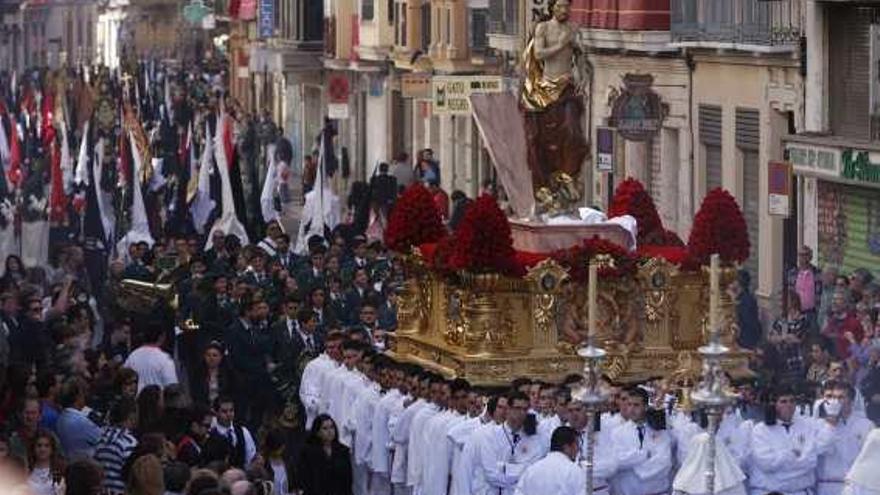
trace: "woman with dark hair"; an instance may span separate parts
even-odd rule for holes
[[[141,390],[137,398],[138,421],[137,428],[138,436],[148,433],[161,431],[162,423],[161,423],[164,412],[163,391],[158,385],[149,385]]]
[[[30,471],[28,484],[34,495],[55,495],[64,475],[65,465],[57,440],[51,432],[41,429],[37,433],[30,446],[28,454],[28,464]]]
[[[2,278],[0,278],[0,286],[8,288],[17,288],[20,284],[26,280],[26,271],[20,257],[13,254],[11,254],[6,257]]]
[[[338,437],[338,430],[335,422],[329,415],[323,414],[317,417],[313,423],[311,432],[301,456],[297,468],[295,482],[296,487],[302,491],[303,495],[352,495],[352,469],[349,449],[340,443]]]
[[[264,461],[264,469],[266,472],[266,479],[273,481],[274,489],[272,495],[286,495],[293,492],[293,481],[295,470],[295,466],[292,459],[287,450],[285,434],[283,430],[276,428],[268,432],[263,442],[261,450],[261,456]]]
[[[218,397],[234,395],[234,378],[230,367],[224,356],[224,349],[222,344],[216,341],[212,341],[205,347],[200,364],[193,372],[190,381],[190,397],[194,403],[210,406]]]

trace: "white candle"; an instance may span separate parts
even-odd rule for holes
[[[596,312],[597,290],[597,264],[592,260],[589,265],[588,288],[588,334],[591,340],[596,337],[596,320],[597,316]]]
[[[709,329],[710,333],[714,333],[717,329],[719,301],[720,297],[720,258],[718,253],[711,255],[710,268],[710,296],[709,319]]]

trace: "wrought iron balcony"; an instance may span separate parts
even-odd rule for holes
[[[803,33],[803,21],[806,9],[804,0],[671,0],[672,21],[671,34],[674,43],[737,48],[738,46],[763,47],[781,49],[792,49],[797,46]]]

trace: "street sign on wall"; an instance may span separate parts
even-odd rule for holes
[[[259,0],[259,36],[262,38],[269,38],[274,36],[274,27],[275,7],[274,0]]]
[[[401,78],[401,95],[406,98],[427,99],[432,97],[432,76],[428,74],[404,74]]]
[[[598,127],[596,131],[597,132],[596,141],[596,165],[597,171],[604,172],[613,172],[614,168],[614,131],[606,127]]]
[[[443,77],[434,77],[432,83],[432,90],[433,114],[438,115],[471,115],[470,95],[481,93],[498,93],[504,90],[503,78],[499,76],[447,76]]]
[[[792,185],[792,165],[790,162],[770,161],[768,169],[768,203],[769,209],[768,213],[773,216],[789,217],[791,205],[790,204]]]

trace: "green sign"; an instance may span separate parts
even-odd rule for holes
[[[880,184],[880,164],[871,163],[869,157],[869,153],[865,151],[856,151],[849,149],[842,152],[842,168],[841,177],[856,181]]]

